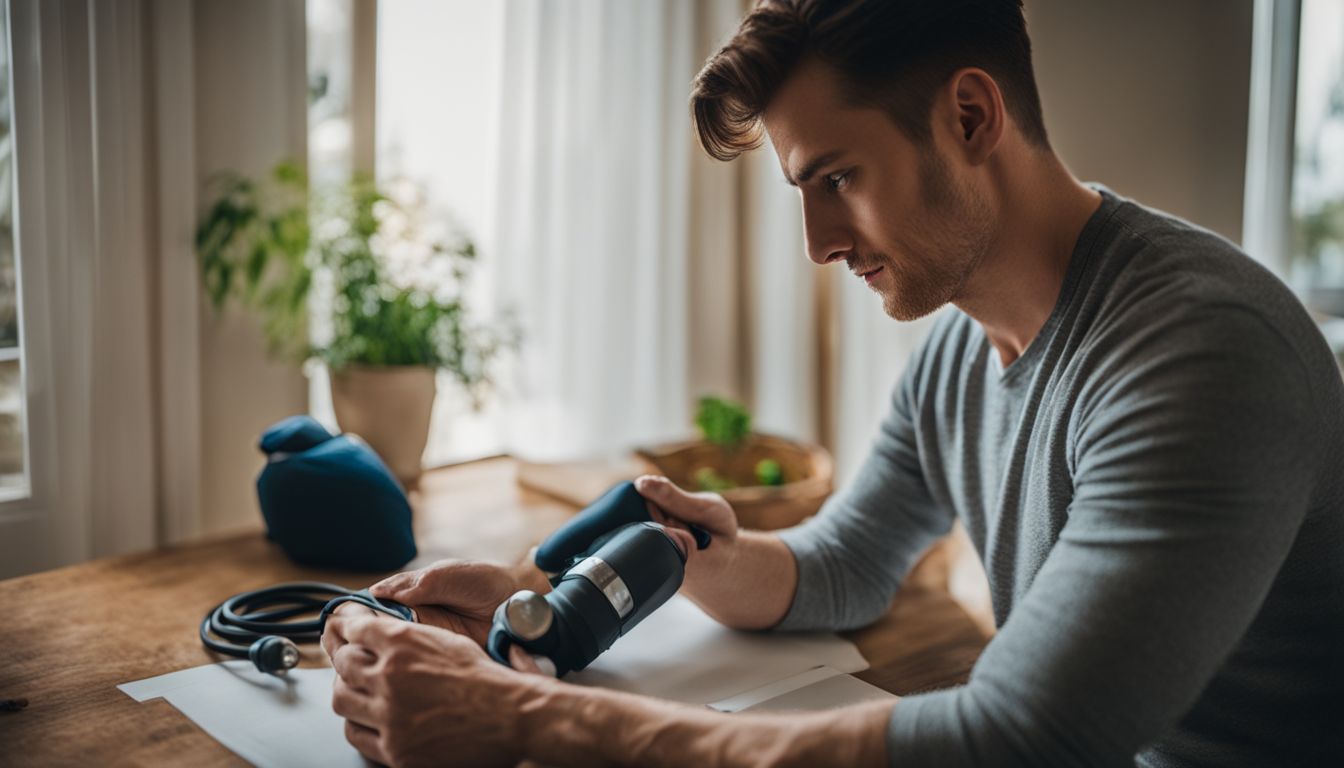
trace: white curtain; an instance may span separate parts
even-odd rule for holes
[[[491,273],[497,305],[517,308],[526,340],[515,375],[516,387],[506,406],[505,448],[528,458],[569,458],[619,454],[632,445],[689,434],[695,398],[712,393],[742,399],[752,406],[757,429],[833,445],[843,478],[859,463],[884,412],[891,386],[928,324],[900,324],[888,319],[866,287],[838,273],[825,282],[803,252],[800,208],[796,192],[782,183],[777,159],[769,146],[730,165],[709,160],[696,146],[687,106],[691,81],[706,57],[733,33],[744,9],[736,0],[642,2],[510,0],[506,10],[496,245]]]
[[[15,2],[10,5],[14,61],[14,136],[18,162],[16,189],[19,203],[16,251],[19,258],[30,495],[6,502],[0,512],[0,575],[9,575],[152,546],[157,542],[154,383],[149,240],[142,203],[146,191],[144,129],[142,3]]]
[[[834,376],[834,453],[837,464],[838,484],[847,483],[861,464],[890,405],[892,391],[910,358],[928,332],[936,314],[913,322],[897,322],[883,312],[880,299],[863,283],[846,272],[837,270],[838,285],[834,286],[839,329]]]
[[[304,133],[303,0],[199,0],[13,0],[8,6],[12,31],[17,213],[30,495],[0,502],[0,577],[193,539],[204,532],[258,527],[253,482],[261,462],[254,440],[267,423],[304,409],[301,374],[293,366],[267,360],[254,318],[235,311],[222,317],[203,307],[193,238],[202,181],[224,167],[258,173],[284,156],[302,156]],[[239,60],[239,39],[252,42],[249,55]]]
[[[751,377],[749,390],[755,429],[813,442],[825,442],[830,436],[823,434],[824,363],[828,355],[822,345],[830,340],[820,292],[825,286],[820,270],[807,259],[803,243],[801,209],[797,191],[783,183],[778,158],[768,144],[763,150],[745,155],[738,162],[743,164],[746,206],[742,221],[746,243],[746,297],[750,307],[747,333],[750,340]]]
[[[701,222],[719,231],[693,231],[697,177],[687,102],[689,84],[700,63],[697,29],[711,3],[512,0],[506,12],[496,247],[492,272],[498,304],[517,310],[525,340],[517,365],[515,390],[507,407],[506,444],[516,454],[537,458],[609,455],[643,442],[684,435],[690,427],[694,356],[693,311],[732,318],[732,308],[699,306],[692,290],[693,246],[715,249],[710,257],[732,264],[734,235],[730,222]]]

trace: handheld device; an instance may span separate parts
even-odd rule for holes
[[[546,596],[526,589],[515,593],[496,609],[485,649],[498,662],[508,665],[509,648],[517,644],[529,653],[550,658],[558,675],[584,668],[615,642],[675,594],[683,581],[686,556],[660,524],[651,521],[643,498],[629,481],[616,486],[538,546],[534,559],[554,587]],[[709,546],[711,538],[703,529],[691,528],[699,550]]]
[[[625,481],[613,487],[556,531],[539,545],[534,556],[534,562],[547,576],[553,587],[557,585],[564,573],[601,546],[627,524],[641,522],[652,522],[645,500],[635,487],[633,482]],[[696,525],[688,528],[696,540],[697,548],[703,550],[711,544],[710,534]]]

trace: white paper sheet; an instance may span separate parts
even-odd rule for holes
[[[203,666],[117,686],[138,702],[161,696],[227,748],[254,765],[293,768],[363,768],[374,765],[362,757],[344,738],[344,720],[330,711],[334,669],[292,669],[282,678],[258,673],[250,662],[239,660]]]
[[[710,708],[723,712],[735,712],[744,710],[765,701],[794,691],[841,674],[838,670],[825,666],[818,666],[806,671],[709,704]]]
[[[711,708],[724,712],[755,711],[816,710],[831,709],[862,702],[896,698],[891,693],[829,667],[818,667],[799,674],[711,704]]]
[[[733,631],[714,621],[688,599],[677,595],[615,644],[586,669],[565,677],[567,681],[616,689],[694,704],[708,704],[823,665],[846,674],[866,669],[868,665],[853,644],[830,633],[776,633]]]
[[[588,669],[565,677],[568,682],[607,687],[694,704],[710,704],[748,693],[734,708],[760,707],[764,694],[790,696],[868,667],[853,645],[830,633],[784,634],[741,632],[722,627],[684,597],[676,596],[613,646]],[[294,669],[283,679],[257,673],[248,661],[229,661],[190,669],[117,686],[138,702],[161,696],[232,751],[255,765],[301,768],[324,766],[360,768],[369,764],[345,741],[343,720],[331,711],[332,669]],[[838,691],[823,687],[810,694],[795,695],[793,708],[807,708],[813,698],[823,707]],[[787,680],[766,690],[761,687]],[[304,653],[321,652],[308,647]]]

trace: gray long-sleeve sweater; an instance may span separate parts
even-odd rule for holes
[[[1289,289],[1226,240],[1102,190],[1103,202],[1080,234],[1053,314],[1022,356],[1004,370],[978,323],[958,311],[942,317],[894,390],[889,413],[854,483],[830,499],[816,517],[780,535],[798,559],[799,588],[780,629],[858,627],[882,615],[916,555],[960,518],[986,565],[998,629],[964,686],[902,698],[894,708],[887,735],[890,765],[1344,765],[1344,381],[1319,331]]]

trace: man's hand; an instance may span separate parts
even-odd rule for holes
[[[695,582],[712,580],[727,569],[732,557],[738,537],[738,527],[735,513],[723,497],[714,493],[689,493],[681,489],[665,477],[646,475],[635,479],[636,490],[646,499],[651,517],[668,528],[671,535],[686,549],[687,557],[685,569],[688,586]],[[698,550],[688,529],[688,524],[693,524],[707,531],[711,536],[711,545],[703,550]]]
[[[484,647],[495,609],[521,587],[515,574],[506,567],[486,562],[462,560],[444,560],[418,570],[396,574],[369,587],[373,597],[395,600],[416,610],[419,622],[465,635]]]
[[[744,629],[761,629],[774,626],[785,616],[792,602],[797,582],[797,567],[792,553],[779,537],[771,533],[755,531],[739,531],[734,511],[722,496],[712,493],[686,493],[662,476],[642,476],[635,481],[636,488],[649,504],[649,511],[654,520],[667,526],[670,534],[686,547],[687,557],[682,592],[712,617],[728,626]],[[699,525],[712,535],[711,545],[704,550],[696,550],[687,524]]]
[[[486,641],[493,613],[497,607],[518,589],[529,588],[542,592],[547,588],[544,579],[534,567],[535,579],[522,576],[521,568],[511,569],[494,563],[460,560],[444,560],[418,570],[397,574],[371,586],[370,591],[375,597],[394,600],[415,609],[419,622],[465,635],[482,647]],[[348,640],[329,622],[321,640],[323,649],[332,657]],[[345,603],[332,616],[381,615],[355,603]]]
[[[433,627],[354,613],[330,618],[328,628],[347,640],[331,656],[336,673],[332,703],[334,712],[346,719],[346,739],[369,759],[390,766],[439,765],[514,765],[523,758],[524,735],[519,716],[528,704],[539,700],[553,679],[511,670],[489,659],[480,646],[461,634]],[[535,668],[517,646],[510,655],[515,665]]]
[[[513,765],[526,758],[560,766],[607,764],[662,766],[687,765],[883,765],[886,727],[893,702],[876,702],[826,712],[780,715],[726,714],[614,691],[569,685],[544,676],[517,672],[492,661],[479,646],[461,635],[428,626],[353,614],[329,619],[349,642],[336,651],[333,710],[346,719],[346,739],[369,759],[391,766],[446,765]],[[516,667],[527,657],[516,645],[510,657]]]

